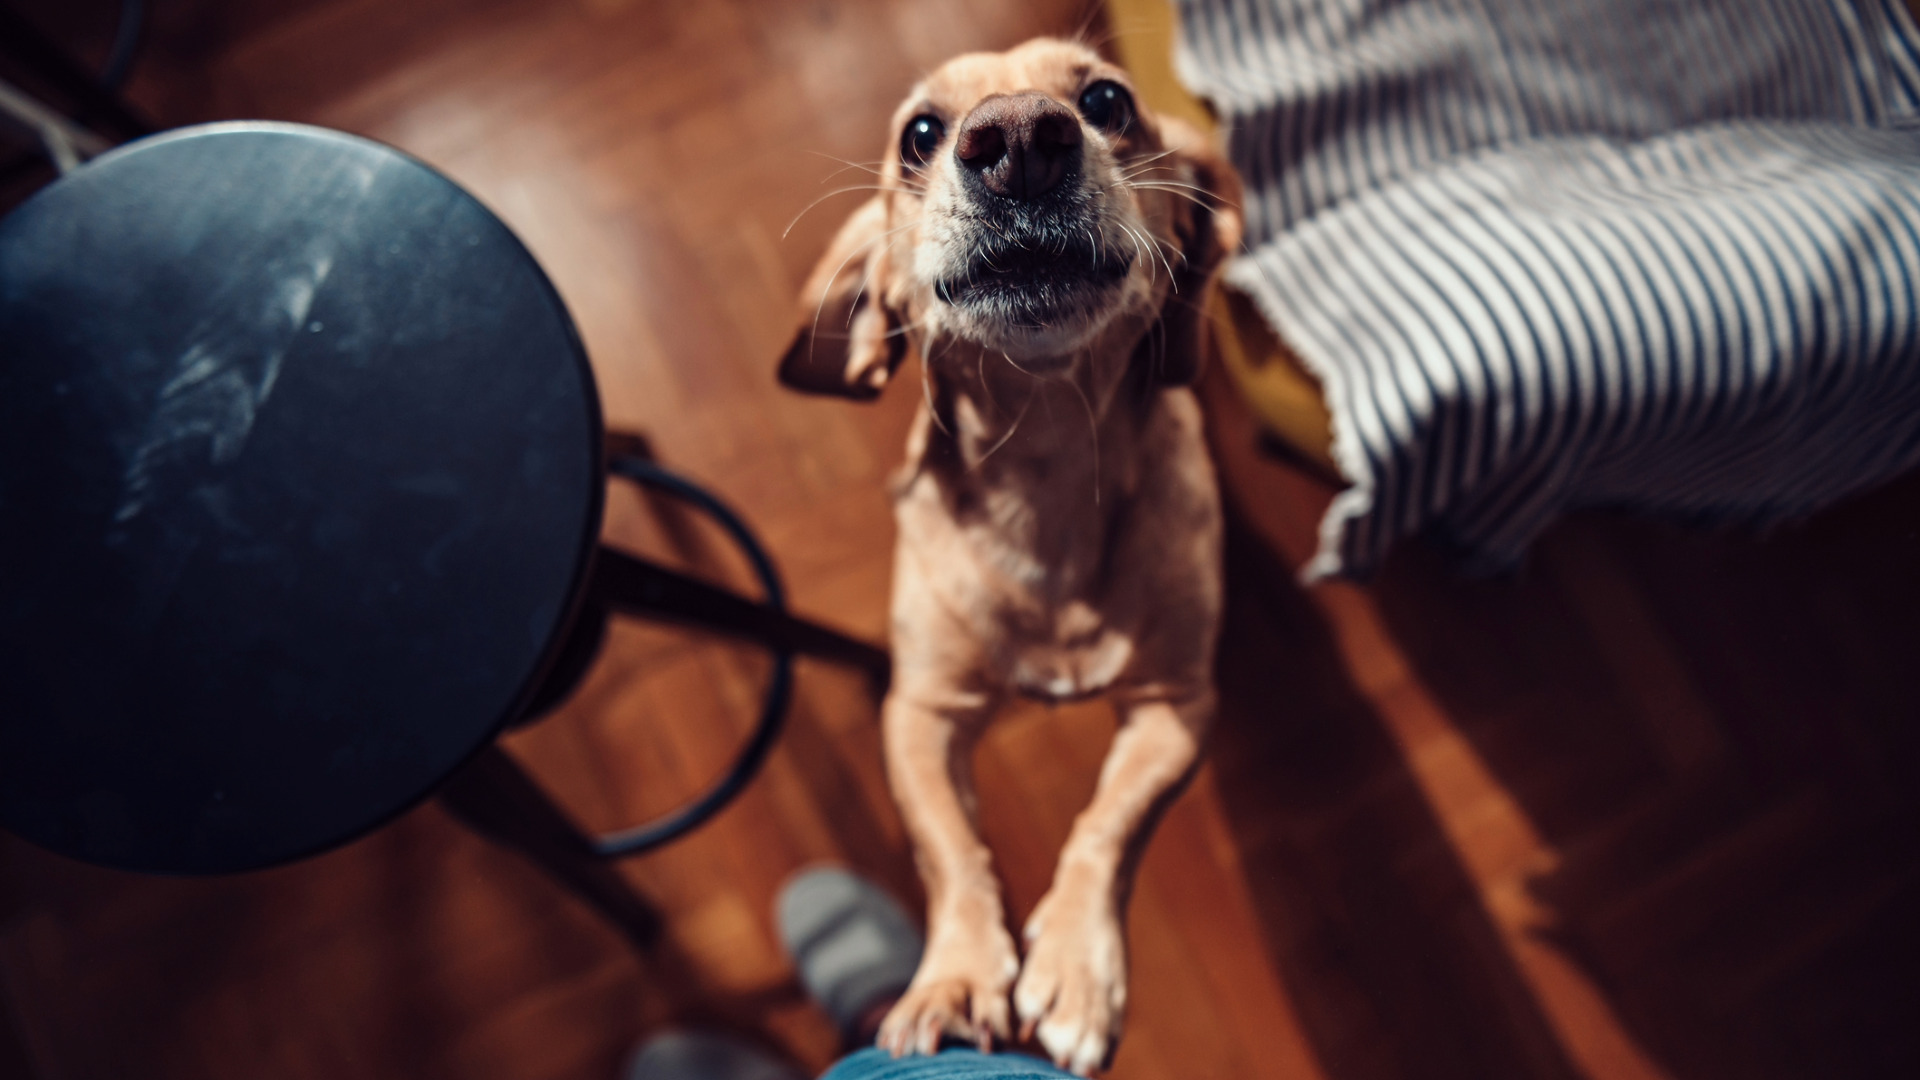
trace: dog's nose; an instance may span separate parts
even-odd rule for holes
[[[980,102],[963,121],[954,148],[964,174],[996,195],[1017,200],[1035,200],[1075,172],[1080,164],[1082,135],[1078,117],[1063,104],[1046,95],[1032,91],[1010,95],[995,95]]]

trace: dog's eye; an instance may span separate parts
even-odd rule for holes
[[[918,168],[929,162],[943,139],[946,131],[944,123],[936,116],[923,114],[909,121],[902,134],[900,149],[902,161],[909,168]]]
[[[1112,134],[1119,134],[1129,126],[1134,116],[1134,104],[1129,92],[1115,81],[1101,80],[1088,86],[1081,95],[1078,103],[1079,111],[1088,122]]]

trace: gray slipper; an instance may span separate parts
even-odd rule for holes
[[[626,1080],[806,1080],[800,1072],[746,1042],[722,1034],[690,1031],[668,1031],[652,1038],[634,1054],[624,1075]]]
[[[902,992],[911,980],[921,957],[923,940],[910,918],[895,900],[876,885],[842,868],[822,867],[802,872],[787,883],[776,901],[775,921],[781,938],[808,991],[848,1036],[861,1015],[884,997]]]

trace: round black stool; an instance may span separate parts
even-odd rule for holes
[[[717,515],[756,560],[769,599],[754,602],[598,544],[607,446],[590,367],[562,302],[528,251],[487,209],[433,169],[378,143],[306,126],[247,123],[184,128],[113,151],[40,192],[0,224],[0,825],[51,849],[87,861],[136,870],[195,873],[249,870],[312,854],[357,837],[432,793],[466,764],[448,800],[466,818],[550,865],[638,850],[683,831],[725,802],[763,755],[784,704],[785,656],[809,650],[886,675],[881,651],[784,614],[771,565],[725,506],[634,452],[616,455],[613,470]],[[501,729],[555,704],[592,659],[606,618],[615,611],[678,619],[762,641],[781,658],[761,734],[716,793],[659,827],[612,839],[580,836],[491,743]]]

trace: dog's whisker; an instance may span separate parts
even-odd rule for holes
[[[885,161],[876,161],[857,163],[849,159],[822,151],[809,149],[805,152],[839,163],[851,165],[858,164],[873,166],[883,165]]]
[[[985,373],[985,352],[976,352],[976,373],[982,392],[990,407],[997,412],[998,407],[992,393],[990,385]]]
[[[1140,168],[1121,171],[1117,177],[1118,181],[1123,184],[1131,184],[1143,179],[1152,180],[1157,176],[1164,174],[1165,178],[1173,178],[1181,175],[1170,167],[1161,165],[1149,165]]]
[[[1162,241],[1148,232],[1144,237],[1148,250],[1157,257],[1167,273],[1170,284],[1177,293],[1177,279],[1161,247]],[[1142,235],[1140,230],[1128,227],[1130,232],[1138,236]]]
[[[1146,263],[1150,281],[1152,280],[1154,272],[1151,259],[1147,258],[1143,250],[1138,236],[1123,223],[1116,223],[1123,235],[1127,237],[1134,249],[1135,258]]]
[[[1032,379],[1039,380],[1041,376],[1023,367],[1011,358],[1009,353],[1002,351],[1001,354],[1008,364],[1018,371]]]
[[[1120,178],[1117,184],[1132,189],[1151,188],[1160,185],[1171,187],[1181,187],[1205,193],[1205,189],[1184,181],[1169,179],[1143,178],[1137,174]]]
[[[860,171],[868,173],[883,181],[887,178],[884,173],[878,169],[853,163],[845,163],[842,167],[822,178],[821,184],[829,183],[841,175],[850,171]]]
[[[1168,275],[1170,284],[1173,284],[1173,273],[1170,265],[1160,251],[1156,243],[1156,238],[1142,233],[1140,229],[1123,223],[1119,226],[1135,241],[1136,249],[1148,262],[1149,271],[1151,276],[1153,261],[1157,257],[1161,266],[1165,268]],[[1142,246],[1145,250],[1141,251]]]
[[[930,312],[924,317],[915,321],[903,323],[896,328],[886,332],[884,336],[889,338],[908,335],[916,331],[927,329],[934,323],[934,314]]]
[[[1096,52],[1100,51],[1117,39],[1120,35],[1119,31],[1110,25],[1100,37],[1094,38],[1093,31],[1095,24],[1106,13],[1103,5],[1088,3],[1085,14],[1074,31],[1065,38]]]
[[[882,232],[861,242],[836,266],[833,275],[829,277],[817,303],[812,323],[809,348],[810,356],[817,340],[820,320],[824,312],[825,303],[831,293],[833,283],[851,262],[865,250],[881,240],[912,227],[913,222]],[[853,313],[857,310],[858,298],[866,292],[868,279],[864,276],[861,285],[854,295],[853,302],[849,306],[849,327]]]
[[[1169,149],[1154,154],[1133,158],[1123,163],[1125,170],[1129,173],[1150,167],[1154,167],[1156,163],[1174,155],[1176,151]],[[1167,166],[1156,166],[1163,169],[1168,168]]]
[[[1026,414],[1024,408],[1021,413],[1013,422],[1002,436],[970,465],[970,471],[976,471],[1001,448],[1009,442],[1018,429]]]
[[[971,468],[976,470],[1011,440],[1023,422],[1039,390],[1036,383],[1030,390],[1027,398],[1019,414],[1014,419],[1006,431],[993,445],[974,462]],[[981,369],[984,375],[984,362]],[[983,376],[983,388],[985,384]]]
[[[942,418],[939,410],[935,405],[931,387],[930,370],[934,361],[931,352],[931,342],[929,348],[923,353],[921,365],[921,379],[925,404],[934,425],[951,440],[955,435],[947,426]]]
[[[861,191],[889,192],[894,189],[881,185],[850,185],[824,194],[812,201],[795,216],[781,233],[781,239],[786,239],[792,229],[807,214],[824,202],[839,195]]]
[[[845,167],[832,175],[837,175],[850,169],[856,169],[868,172],[878,177],[885,178],[884,167],[885,161],[869,162],[857,162],[815,150],[808,150],[807,153],[829,160]]]
[[[1142,189],[1163,191],[1180,196],[1210,211],[1229,204],[1210,191],[1197,185],[1168,181],[1125,181],[1128,187],[1138,190]]]
[[[850,329],[857,310],[857,301],[860,296],[865,295],[872,280],[875,260],[869,259],[863,270],[862,282],[855,293],[856,304],[849,306],[847,328]],[[912,227],[910,222],[885,231],[868,240],[868,244],[893,236],[881,250],[881,254],[889,254],[899,238],[896,234],[901,233]]]
[[[1091,402],[1078,380],[1070,377],[1066,381],[1075,391],[1084,406],[1088,420],[1092,444],[1093,492],[1094,502],[1097,507],[1101,503],[1100,465],[1101,451],[1097,418]]]
[[[1177,151],[1171,147],[1151,154],[1139,155],[1129,159],[1129,164],[1137,164],[1143,162],[1157,161],[1174,155]]]
[[[823,185],[849,170],[857,170],[869,173],[884,184],[891,184],[893,188],[919,195],[925,195],[925,184],[911,173],[890,177],[885,168],[887,162],[854,162],[815,151],[808,151],[839,163],[844,166],[820,180]]]
[[[860,285],[854,294],[855,303],[849,305],[846,328],[850,330],[858,308],[858,298],[866,294],[872,281],[875,260],[869,259],[863,268],[863,276]],[[886,237],[891,234],[903,231],[906,225],[880,234],[868,242],[870,243]],[[882,254],[890,252],[895,241],[890,241],[882,250]]]
[[[1143,180],[1153,181],[1166,180],[1177,182],[1189,182],[1179,178],[1183,175],[1170,166],[1154,164],[1128,170],[1123,170],[1119,175],[1120,182],[1131,183]]]
[[[1204,209],[1212,211],[1213,205],[1185,191],[1179,190],[1173,187],[1154,183],[1133,182],[1127,185],[1135,190],[1152,190],[1163,191],[1178,198],[1182,198]]]
[[[982,463],[1007,444],[1020,428],[1029,412],[1034,401],[1040,394],[1038,382],[1030,384],[1028,393],[1023,403],[1019,414],[1014,417],[1007,430],[996,443],[984,453],[976,464]]]
[[[1145,227],[1141,227],[1144,236],[1159,250],[1184,258],[1184,255],[1173,242],[1155,234]]]
[[[1169,241],[1155,237],[1155,243],[1164,253],[1170,253],[1172,257],[1181,262],[1183,266],[1188,265],[1189,261],[1186,252]]]

